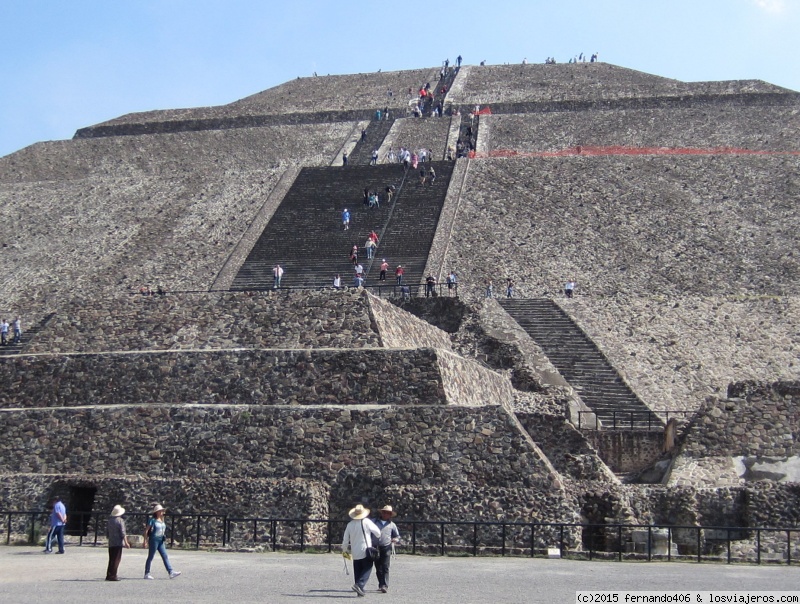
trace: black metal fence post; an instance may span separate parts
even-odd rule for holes
[[[196,534],[195,549],[199,549],[200,542],[201,524],[201,517],[198,513],[197,517],[196,530]]]
[[[757,564],[761,565],[761,530],[757,528]]]
[[[300,553],[304,552],[304,548],[305,544],[304,542],[305,524],[305,520],[301,520],[300,531]]]
[[[505,557],[506,549],[506,524],[502,522],[501,533],[501,538],[502,540],[501,545],[501,556]]]
[[[701,561],[701,527],[697,527],[696,531],[697,535],[697,562],[700,563]]]
[[[412,554],[416,554],[416,521],[412,523]]]
[[[671,561],[672,539],[672,529],[671,527],[667,527],[668,533],[668,541],[667,546],[668,544],[667,555],[667,561]]]
[[[473,522],[473,557],[477,556],[477,548],[478,530],[478,526],[477,522]]]
[[[727,529],[726,534],[727,556],[727,564],[731,564],[731,533],[730,529]]]
[[[34,538],[35,525],[35,521],[36,513],[31,513],[30,516],[30,532],[29,543],[31,544],[35,544]]]

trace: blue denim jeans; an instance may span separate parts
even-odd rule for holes
[[[63,524],[58,526],[54,527],[54,537],[57,538],[58,544],[58,552],[64,554],[64,531],[65,527]]]
[[[369,579],[373,565],[373,559],[368,557],[359,560],[353,559],[354,575],[354,582],[363,589]]]
[[[165,545],[165,539],[161,538],[159,539],[149,539],[149,551],[145,567],[145,574],[149,574],[151,569],[151,564],[157,550],[164,563],[166,569],[169,574],[173,570],[170,564]]]

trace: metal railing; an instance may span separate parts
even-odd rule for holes
[[[791,565],[800,562],[800,527],[779,528],[624,524],[534,523],[509,522],[395,520],[402,537],[401,553],[439,555],[557,557],[573,559],[636,560],[763,563],[773,562]],[[167,518],[169,546],[194,549],[209,548],[259,548],[271,551],[330,552],[336,551],[348,520],[243,517],[214,514],[169,514]],[[48,514],[42,512],[0,511],[0,518],[6,526],[6,543],[37,544],[46,532]],[[71,536],[71,544],[77,536],[77,545],[104,546],[107,517],[104,513],[77,512],[70,516],[81,516],[82,534]],[[128,533],[132,535],[143,529],[149,514],[128,514],[126,518]]]
[[[597,415],[608,415],[608,412],[599,414],[593,410],[577,411],[578,417],[577,429],[590,430],[635,430],[662,431],[672,415],[673,419],[678,416],[685,420],[686,416],[695,413],[694,411],[678,410],[632,411],[611,411],[611,422]],[[583,420],[584,416],[593,416],[593,423],[588,423]]]
[[[265,287],[260,289],[246,290],[173,290],[167,291],[162,294],[144,294],[137,292],[127,293],[133,297],[139,296],[154,297],[176,295],[192,295],[218,293],[240,293],[246,291],[266,291],[276,292],[336,290],[331,283],[327,282],[323,284],[307,285],[283,285],[279,288]],[[420,283],[397,285],[395,276],[387,275],[387,281],[376,284],[365,284],[360,287],[380,297],[392,297],[396,298],[425,297],[427,289],[426,284]],[[458,297],[459,284],[436,283],[433,289],[435,293],[434,297]],[[341,290],[357,289],[350,280],[343,277]]]

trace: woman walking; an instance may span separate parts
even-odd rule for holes
[[[353,570],[355,582],[351,589],[361,596],[365,596],[364,588],[370,576],[373,564],[373,559],[369,554],[368,549],[372,550],[372,538],[378,539],[381,533],[380,529],[368,518],[370,511],[359,504],[349,511],[350,521],[347,526],[343,537],[342,548],[343,554],[352,556],[353,562]]]
[[[144,579],[151,580],[155,578],[151,575],[151,564],[156,552],[160,554],[170,578],[176,578],[182,572],[174,570],[170,563],[166,550],[165,542],[166,536],[166,525],[164,521],[166,509],[159,504],[156,504],[152,512],[152,518],[148,520],[143,547],[149,546],[149,553],[146,562]]]

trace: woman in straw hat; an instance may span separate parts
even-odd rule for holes
[[[380,557],[375,562],[376,573],[379,585],[379,590],[383,593],[387,593],[388,589],[389,570],[391,558],[394,554],[394,545],[400,542],[400,535],[397,526],[391,519],[397,515],[390,505],[386,505],[379,510],[380,518],[375,523],[381,532],[378,542],[378,546]]]
[[[174,570],[170,563],[166,550],[165,542],[166,536],[166,525],[164,521],[166,510],[160,504],[156,504],[152,512],[152,517],[148,520],[143,547],[149,546],[149,553],[146,562],[144,579],[152,580],[154,578],[150,573],[152,561],[157,550],[160,555],[169,575],[170,579],[174,578],[180,575],[180,571]]]
[[[130,544],[127,538],[125,524],[122,517],[125,513],[125,509],[119,505],[115,505],[111,512],[108,522],[107,531],[109,560],[107,570],[106,581],[119,581],[118,572],[119,565],[121,561],[123,547],[130,548]]]
[[[372,538],[380,537],[380,530],[368,517],[370,510],[359,504],[348,512],[351,519],[346,528],[341,546],[344,556],[352,555],[355,584],[351,587],[360,597],[365,595],[364,587],[369,578],[373,564],[373,559],[369,556],[366,549],[372,547]]]

